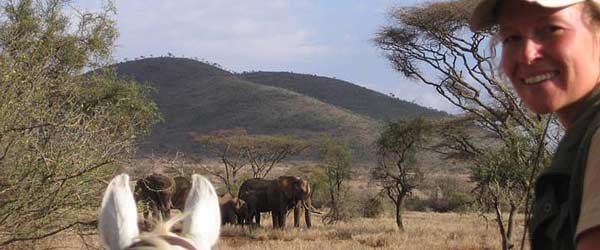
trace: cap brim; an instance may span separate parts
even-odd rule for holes
[[[574,4],[581,2],[583,2],[586,0],[536,0],[530,2],[535,2],[544,7],[551,8],[556,8],[568,6]]]
[[[497,5],[499,0],[482,0],[476,7],[473,12],[471,18],[469,25],[472,32],[474,32],[489,29],[497,23],[497,18],[495,14],[495,9]],[[524,1],[538,4],[544,7],[549,8],[559,8],[586,1],[584,0],[524,0]],[[600,0],[594,0],[599,2]]]
[[[487,29],[494,25],[496,21],[496,16],[495,18],[494,10],[496,7],[498,0],[482,0],[475,8],[471,17],[469,24],[471,31],[475,32]]]

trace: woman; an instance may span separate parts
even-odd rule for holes
[[[536,196],[530,229],[532,249],[594,249],[600,247],[600,133],[598,129],[600,123],[600,40],[600,0],[483,0],[476,7],[471,19],[471,30],[480,31],[494,27],[498,28],[497,38],[502,42],[501,70],[511,81],[513,87],[526,105],[533,111],[541,114],[554,113],[567,131],[558,148],[549,167],[538,177],[535,188]]]

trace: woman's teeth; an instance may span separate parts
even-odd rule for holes
[[[549,72],[551,73],[547,73],[534,76],[525,78],[524,81],[525,84],[529,85],[536,84],[545,80],[547,80],[555,76],[557,74],[553,72]]]

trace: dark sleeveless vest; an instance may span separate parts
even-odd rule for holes
[[[535,187],[535,199],[532,218],[530,222],[531,250],[551,249],[555,250],[562,249],[576,250],[575,233],[580,211],[583,186],[583,179],[590,145],[593,136],[600,126],[600,87],[596,87],[583,101],[584,110],[577,114],[572,125],[560,142],[549,167],[543,170],[537,179]]]

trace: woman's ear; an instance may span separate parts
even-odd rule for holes
[[[139,234],[137,222],[137,210],[133,194],[129,185],[129,176],[126,174],[122,174],[113,178],[106,189],[102,202],[99,218],[99,226],[100,238],[104,246],[112,250],[124,249],[132,244],[134,240]]]

